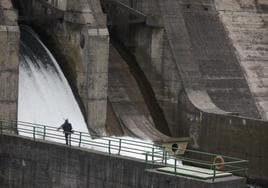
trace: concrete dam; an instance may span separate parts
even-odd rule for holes
[[[190,187],[245,187],[245,179],[250,186],[263,187],[268,186],[268,129],[267,124],[268,102],[267,84],[268,66],[268,29],[268,2],[264,0],[166,0],[75,0],[0,0],[0,56],[1,68],[0,81],[1,85],[0,108],[1,126],[8,122],[7,126],[1,128],[0,145],[0,187]],[[239,172],[235,172],[230,176],[213,180],[204,180],[179,174],[180,167],[172,173],[156,170],[163,167],[153,163],[145,164],[139,159],[131,159],[125,156],[119,156],[108,150],[104,154],[100,151],[90,150],[74,146],[70,147],[45,139],[45,129],[49,134],[49,126],[43,129],[43,137],[37,137],[31,133],[31,139],[18,134],[24,125],[19,121],[32,122],[26,126],[44,124],[58,126],[63,118],[74,116],[76,110],[81,112],[78,119],[71,120],[76,131],[74,138],[79,139],[78,131],[85,132],[105,138],[115,135],[120,146],[122,136],[134,137],[162,145],[172,143],[172,150],[176,142],[189,142],[187,149],[207,153],[218,153],[224,156],[248,160],[248,170],[244,180]],[[21,72],[20,42],[23,38],[23,24],[32,28],[55,57],[69,84],[74,97],[67,98],[65,102],[69,104],[70,113],[57,116],[61,111],[53,107],[60,100],[50,103],[45,101],[53,109],[43,112],[44,119],[55,119],[54,122],[42,122],[34,109],[40,112],[43,105],[34,107],[30,115],[21,116],[28,110],[19,106],[26,101],[33,104],[39,104],[32,96],[22,100],[19,87],[22,82]],[[47,62],[47,54],[34,54],[45,66]],[[23,89],[32,88],[30,82],[26,80]],[[201,165],[195,165],[185,162],[185,169],[192,165],[199,169]],[[55,86],[51,93],[62,93]],[[224,157],[227,171],[228,162],[233,163]],[[81,129],[74,124],[83,125]],[[77,103],[75,108],[72,102]]]

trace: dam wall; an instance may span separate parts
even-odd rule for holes
[[[144,13],[147,17],[146,23],[135,23],[131,20],[119,19],[126,11],[118,15],[114,15],[113,11],[108,12],[108,17],[112,18],[111,31],[112,35],[117,37],[135,56],[138,63],[144,72],[153,89],[171,130],[175,135],[178,120],[176,116],[179,93],[185,89],[186,92],[197,93],[192,100],[199,101],[199,108],[213,112],[224,113],[235,113],[245,117],[257,118],[261,118],[254,98],[251,93],[246,79],[241,68],[232,44],[215,8],[213,1],[171,1],[165,2],[137,1],[130,3],[124,0],[120,1]],[[158,24],[150,25],[152,18],[156,19]]]
[[[248,176],[251,180],[261,182],[266,186],[268,178],[267,163],[268,150],[266,146],[267,140],[267,122],[259,119],[263,116],[256,99],[252,94],[246,77],[244,73],[244,68],[240,66],[240,61],[226,27],[223,23],[215,6],[215,2],[210,0],[186,1],[182,0],[178,1],[127,1],[119,1],[141,12],[147,16],[146,21],[137,23],[131,19],[127,19],[128,11],[108,11],[108,18],[112,18],[110,29],[111,33],[126,46],[135,57],[151,85],[155,95],[168,123],[170,131],[173,136],[191,136],[193,140],[191,147],[205,151],[220,153],[243,158],[250,160],[250,167]],[[154,19],[154,24],[149,23]],[[124,19],[120,19],[124,15]]]
[[[216,8],[223,23],[227,31],[229,36],[232,40],[233,45],[241,66],[244,71],[244,73],[253,96],[254,97],[263,120],[268,120],[268,98],[267,100],[268,88],[267,82],[268,70],[267,66],[268,58],[267,52],[268,50],[268,28],[267,24],[268,20],[268,2],[264,0],[254,1],[255,0],[247,1],[241,1],[239,0],[227,2],[229,1],[215,0]]]
[[[28,1],[17,1],[18,7],[20,14],[21,22],[31,25],[51,51],[60,65],[75,95],[89,128],[92,132],[100,135],[104,134],[106,119],[108,76],[109,35],[106,25],[106,19],[101,9],[99,0],[88,1],[84,0],[74,1],[70,0],[56,1],[45,1],[40,0]]]
[[[181,1],[181,5],[180,5],[183,16],[183,20],[185,24],[186,31],[188,35],[191,48],[189,50],[196,65],[199,69],[204,86],[213,103],[221,109],[227,112],[235,112],[241,116],[256,118],[260,119],[261,117],[258,111],[254,98],[251,94],[247,81],[243,73],[243,69],[240,67],[239,60],[236,56],[234,49],[225,29],[215,10],[214,4],[207,1],[200,1],[200,3],[193,1]],[[180,57],[177,58],[180,62]]]
[[[13,120],[17,119],[18,95],[18,82],[19,74],[18,76],[19,62],[19,41],[20,33],[19,28],[17,24],[17,13],[9,0],[2,0],[0,3],[0,37],[0,97],[0,119]]]
[[[267,166],[268,162],[267,158],[268,156],[268,148],[266,143],[268,142],[267,134],[268,132],[267,121],[253,119],[227,115],[205,112],[198,109],[190,102],[185,94],[180,95],[180,112],[177,117],[181,119],[179,125],[180,133],[183,135],[189,135],[195,140],[191,147],[197,148],[203,151],[212,152],[217,152],[223,154],[241,158],[249,160],[249,167],[248,174],[249,182],[255,183],[256,182],[266,187],[268,184],[268,170]]]
[[[68,188],[81,187],[85,188],[89,187],[100,188],[131,188],[136,187],[149,188],[153,187],[164,188],[177,188],[181,187],[188,188],[196,187],[209,188],[245,188],[245,179],[233,176],[228,178],[224,178],[216,179],[214,183],[210,180],[204,181],[187,177],[158,172],[154,168],[157,166],[147,165],[142,161],[116,155],[109,155],[98,151],[88,150],[52,143],[29,139],[17,136],[1,135],[0,138],[1,145],[0,150],[0,164],[1,168],[0,175],[0,187],[23,188],[31,188],[38,187],[42,188],[53,187],[64,187]]]
[[[140,0],[135,1],[121,0],[122,2],[146,15],[146,21],[140,21],[138,14],[132,15],[116,6],[108,11],[108,23],[111,33],[123,43],[130,50],[149,81],[167,122],[169,130],[172,136],[191,136],[193,140],[191,147],[201,150],[235,156],[250,160],[250,168],[248,176],[251,180],[260,182],[266,186],[268,181],[268,173],[267,122],[259,119],[265,119],[266,100],[265,69],[264,63],[266,58],[264,54],[266,47],[262,42],[266,40],[265,15],[258,16],[260,11],[266,11],[265,3],[260,3],[255,11],[254,6],[246,6],[243,11],[245,15],[253,7],[254,13],[252,20],[265,20],[255,23],[261,27],[256,31],[260,38],[255,39],[257,44],[250,51],[248,46],[253,41],[245,39],[250,31],[248,28],[231,27],[235,24],[243,24],[243,19],[234,13],[229,20],[230,11],[222,1],[204,0],[157,1],[153,0],[144,1]],[[14,0],[20,13],[20,22],[29,24],[35,28],[51,50],[60,64],[76,96],[90,129],[94,132],[103,134],[105,126],[107,103],[107,95],[109,36],[106,26],[106,21],[99,0],[62,1],[22,0]],[[4,119],[16,120],[17,116],[18,94],[18,57],[19,35],[16,12],[8,0],[0,1],[1,8],[0,47],[1,73],[0,116]],[[41,168],[39,177],[47,183],[52,174],[41,175],[47,171],[47,160]],[[26,151],[41,149],[45,146],[30,142],[31,146]],[[65,172],[64,181],[72,177],[69,167],[64,166]],[[26,177],[21,167],[18,178],[20,182]],[[16,173],[17,164],[15,159],[14,168],[3,173]],[[104,180],[97,176],[100,186],[104,182],[109,180],[107,173]],[[20,140],[16,142],[17,148],[23,148],[24,140]],[[75,154],[65,153],[61,149],[59,153],[70,157]],[[23,157],[23,166],[27,165],[27,157]],[[31,166],[29,174],[29,178],[36,166]],[[100,167],[103,173],[108,172],[104,167]],[[8,158],[3,156],[3,166]],[[240,40],[234,40],[242,32]],[[252,62],[257,62],[258,66],[251,66]],[[147,176],[136,178],[142,181],[150,180],[141,180]],[[29,180],[30,184],[34,184],[35,180]],[[243,56],[249,52],[254,55]],[[71,171],[80,171],[71,167]],[[91,165],[100,164],[92,161]],[[51,168],[59,161],[52,163]],[[13,153],[17,153],[15,146]],[[237,17],[239,22],[234,23]],[[32,164],[38,165],[37,161]]]

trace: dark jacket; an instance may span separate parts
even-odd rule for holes
[[[64,124],[61,125],[61,129],[62,128],[64,132],[74,132],[72,131],[72,127],[71,123],[70,123],[67,121],[65,121]]]

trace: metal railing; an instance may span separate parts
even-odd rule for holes
[[[141,159],[145,159],[145,153],[148,152],[161,151],[161,146],[157,145],[150,142],[141,141],[137,139],[132,139],[112,137],[101,137],[101,138],[96,135],[90,135],[89,133],[77,131],[74,131],[70,136],[68,140],[69,142],[68,146],[74,146],[92,149],[112,154],[122,155]],[[55,127],[45,125],[29,123],[29,122],[12,121],[8,121],[0,120],[0,134],[7,132],[14,132],[15,129],[19,135],[23,136],[30,137],[34,140],[43,140],[55,142],[65,144],[65,136],[61,130],[59,130]]]
[[[74,146],[97,150],[106,153],[126,156],[141,159],[145,161],[147,165],[150,164],[150,166],[155,165],[159,167],[169,167],[173,169],[173,173],[178,174],[181,169],[195,173],[213,174],[209,178],[213,181],[223,173],[236,173],[239,175],[245,175],[248,169],[247,166],[249,161],[227,156],[221,156],[225,160],[220,162],[215,161],[215,157],[219,155],[210,153],[186,149],[184,156],[176,156],[172,153],[168,152],[160,145],[149,142],[141,141],[137,139],[133,139],[112,137],[102,137],[100,138],[95,135],[90,135],[89,133],[76,131],[70,135],[69,140],[69,145],[70,147]],[[45,125],[35,124],[27,122],[13,121],[8,121],[0,120],[0,134],[4,134],[10,132],[15,132],[22,136],[30,137],[34,140],[44,140],[65,144],[65,136],[62,132],[57,130],[57,128]],[[199,169],[210,169],[209,173]],[[191,166],[196,168],[187,169],[186,166]]]
[[[241,176],[246,176],[247,174],[249,161],[233,157],[205,152],[194,150],[186,149],[184,155],[176,156],[171,153],[168,153],[164,148],[159,152],[150,153],[150,152],[146,153],[146,159],[152,158],[152,161],[148,160],[147,163],[158,164],[162,165],[166,167],[169,167],[174,170],[172,172],[175,174],[179,174],[184,175],[179,172],[181,170],[188,171],[205,175],[210,175],[205,179],[210,179],[214,182],[215,179],[219,177],[228,176],[234,174]],[[214,160],[218,157],[223,158],[223,161],[218,162]],[[188,169],[184,167],[191,167],[195,167]]]

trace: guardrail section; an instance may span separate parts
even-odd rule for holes
[[[142,141],[136,138],[124,137],[100,137],[83,132],[74,131],[68,138],[68,147],[81,147],[95,150],[115,155],[121,155],[144,160],[148,166],[156,168],[159,171],[202,179],[209,179],[213,181],[217,178],[230,176],[234,173],[241,176],[245,176],[247,171],[248,160],[244,160],[237,158],[215,154],[193,150],[186,149],[183,153],[183,155],[177,152],[177,147],[171,149],[175,152],[172,152],[164,147],[164,145],[156,144],[149,141]],[[16,130],[19,135],[32,138],[34,140],[43,140],[65,144],[66,142],[65,135],[54,127],[26,122],[0,120],[0,134],[7,134],[11,132],[8,130]]]

